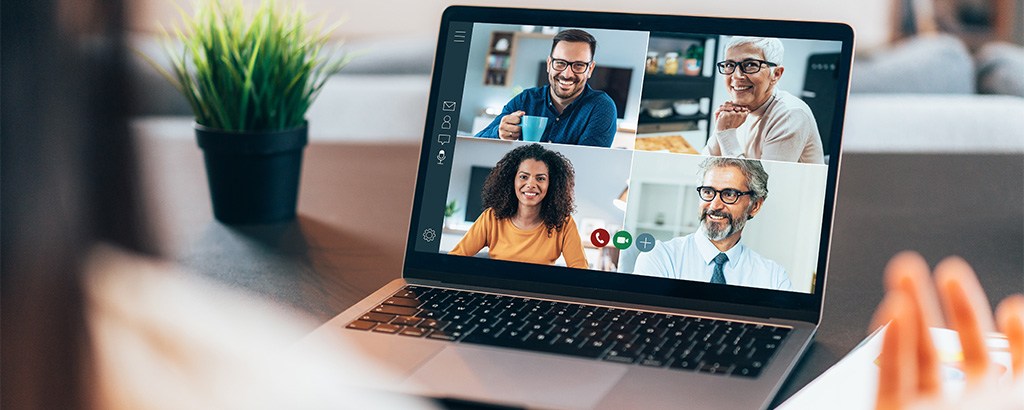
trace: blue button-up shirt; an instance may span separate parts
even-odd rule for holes
[[[558,114],[551,99],[548,85],[527,89],[511,99],[504,107],[501,113],[485,128],[475,135],[478,137],[499,138],[498,134],[501,118],[516,111],[524,111],[526,115],[543,116],[548,118],[547,128],[540,141],[567,144],[610,147],[617,130],[615,102],[604,92],[592,89],[588,83],[578,98]]]

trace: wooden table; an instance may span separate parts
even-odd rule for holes
[[[324,322],[389,281],[400,276],[419,147],[412,144],[311,143],[306,152],[297,220],[289,224],[248,227],[227,227],[212,219],[201,153],[186,122],[175,125],[136,124],[148,206],[162,252],[182,265],[226,283],[301,310]],[[933,264],[946,255],[960,254],[974,265],[990,298],[998,300],[1024,287],[1024,154],[848,154],[843,159],[823,322],[816,340],[774,402],[778,405],[843,357],[865,336],[870,317],[882,295],[881,272],[888,258],[902,249],[917,249]]]

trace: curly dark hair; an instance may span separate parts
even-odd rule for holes
[[[540,216],[547,229],[548,236],[552,236],[552,231],[561,232],[569,216],[575,211],[574,196],[574,170],[571,162],[559,152],[549,150],[537,143],[523,146],[510,150],[495,166],[487,177],[482,190],[482,204],[484,208],[491,208],[498,219],[510,218],[516,214],[519,203],[514,190],[515,179],[520,164],[527,159],[533,159],[544,163],[548,168],[549,175],[547,192],[541,204]]]

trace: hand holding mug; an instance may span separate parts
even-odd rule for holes
[[[502,118],[499,125],[498,134],[499,138],[505,140],[517,140],[521,138],[521,129],[520,125],[522,117],[526,113],[523,111],[516,111],[503,117]]]
[[[886,296],[876,312],[872,328],[888,323],[882,342],[882,349],[878,361],[879,373],[876,409],[883,410],[913,408],[1024,408],[1024,299],[1022,295],[1013,295],[1005,299],[999,306],[994,320],[986,297],[971,267],[962,259],[955,257],[947,258],[937,265],[931,279],[928,266],[921,256],[912,252],[904,252],[893,257],[885,269]],[[931,337],[929,327],[948,327],[958,332],[963,358],[962,368],[968,389],[962,397],[943,397],[940,358]],[[1010,381],[995,377],[986,341],[987,334],[997,328],[1006,336],[1011,358]]]

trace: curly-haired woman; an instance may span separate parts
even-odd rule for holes
[[[552,265],[562,255],[568,267],[584,268],[588,266],[576,224],[571,215],[574,210],[574,172],[571,162],[560,153],[546,149],[538,143],[512,149],[497,163],[484,184],[482,195],[484,210],[463,238],[449,254],[471,256],[487,246],[490,258],[496,259]]]

